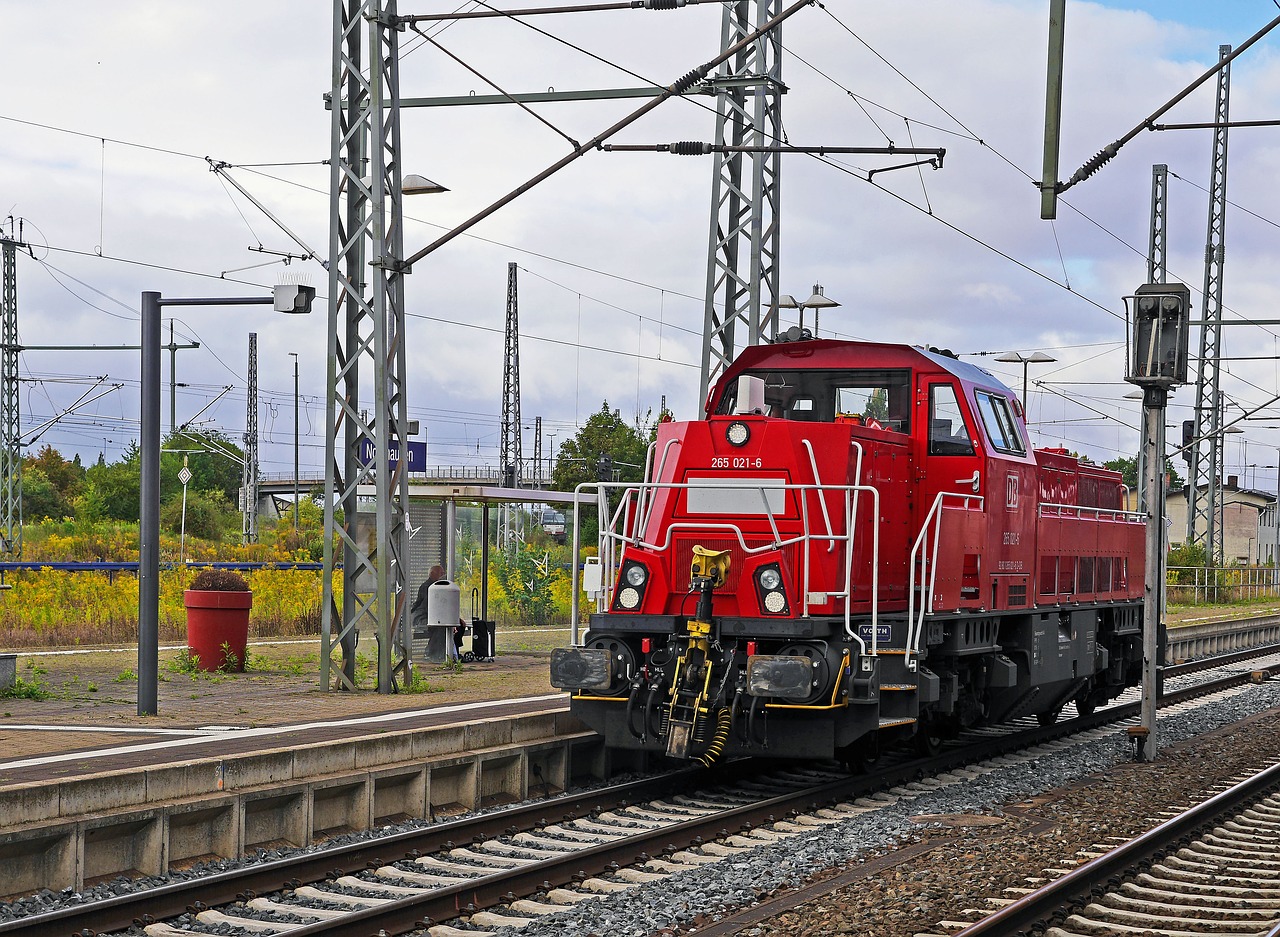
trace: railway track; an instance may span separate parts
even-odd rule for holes
[[[959,937],[1004,937],[1033,932],[1049,937],[1120,937],[1131,934],[1232,935],[1271,935],[1280,930],[1280,765],[1272,764],[1228,789],[1034,891],[959,933]]]
[[[850,777],[834,769],[788,767],[754,775],[735,765],[716,772],[685,772],[446,823],[369,842],[328,849],[0,925],[0,937],[108,933],[141,925],[153,937],[234,927],[248,933],[341,934],[401,933],[430,926],[442,937],[451,930],[436,923],[464,915],[473,929],[514,924],[564,908],[595,893],[620,890],[833,824],[895,800],[974,776],[968,765],[1079,732],[1112,732],[1107,726],[1136,714],[1136,701],[1047,727],[1033,726],[969,737],[930,758],[906,758],[878,767],[874,775]],[[1239,674],[1165,694],[1169,704],[1249,679]]]

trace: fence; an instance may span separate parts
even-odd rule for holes
[[[1170,604],[1221,604],[1256,600],[1268,597],[1280,598],[1280,570],[1275,567],[1168,567],[1166,581],[1167,599]]]

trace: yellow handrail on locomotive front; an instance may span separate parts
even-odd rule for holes
[[[800,710],[811,712],[823,712],[841,708],[849,708],[849,703],[847,699],[841,702],[828,705],[796,704],[766,703],[765,709]]]
[[[572,698],[580,700],[610,702],[619,702],[624,703],[628,701],[629,697],[584,695],[582,691],[578,691]]]

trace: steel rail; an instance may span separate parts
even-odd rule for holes
[[[1280,764],[1276,764],[1076,869],[1038,890],[1018,900],[959,932],[955,937],[1011,937],[1081,901],[1090,899],[1095,889],[1131,875],[1143,864],[1150,862],[1207,826],[1216,823],[1225,815],[1239,812],[1242,807],[1259,799],[1280,785]]]
[[[305,883],[322,881],[453,846],[456,842],[477,842],[547,823],[546,817],[574,818],[695,787],[725,785],[760,770],[750,762],[740,762],[714,769],[694,769],[519,806],[509,810],[433,824],[417,830],[275,860],[0,924],[0,937],[66,937],[71,934],[88,937],[180,915],[196,904],[211,907]],[[684,848],[724,834],[727,826],[749,827],[790,813],[856,797],[1078,732],[1137,716],[1139,702],[1107,707],[1091,715],[993,737],[978,737],[929,757],[916,758],[837,781],[653,831],[637,831],[637,837],[572,852],[562,857],[488,876],[327,922],[300,927],[289,932],[297,937],[402,932],[418,927],[424,919],[457,916],[468,904],[483,907],[508,901],[511,894],[529,894],[548,885],[564,885],[585,876],[607,873],[623,863],[642,861],[649,853]],[[1161,704],[1169,705],[1250,681],[1249,673],[1239,673],[1161,695]]]
[[[100,901],[0,923],[0,935],[20,934],[24,937],[66,937],[71,934],[104,933],[126,929],[137,921],[149,922],[183,914],[196,899],[208,906],[233,902],[246,894],[277,892],[289,882],[313,882],[378,865],[453,845],[452,840],[471,842],[502,835],[514,827],[539,825],[547,815],[569,818],[581,817],[597,811],[615,809],[628,802],[664,796],[704,780],[711,772],[698,768],[531,803],[507,810],[435,823],[422,828],[362,842],[322,849]]]

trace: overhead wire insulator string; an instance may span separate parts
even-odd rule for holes
[[[1280,16],[1277,17],[1202,75],[1122,137],[1105,147],[1076,171],[1066,183],[1055,183],[1057,193],[1061,193],[1094,174],[1116,155],[1120,148],[1144,130],[1156,130],[1155,120],[1187,97],[1208,79],[1218,73],[1280,23]]]
[[[939,169],[946,152],[945,148],[897,147],[893,145],[873,147],[861,146],[843,146],[751,145],[714,144],[695,141],[681,141],[667,144],[603,144],[598,148],[605,152],[667,152],[673,155],[707,155],[713,153],[788,153],[826,155],[831,154],[876,155],[922,155],[935,157]]]
[[[674,82],[655,97],[571,153],[556,162],[543,171],[449,231],[399,264],[402,270],[433,252],[576,160],[589,150],[597,148],[616,133],[629,126],[672,97],[680,95],[702,79],[714,69],[756,42],[813,0],[797,0],[786,9],[708,62],[694,69]]]
[[[550,14],[613,11],[620,10],[645,9],[653,11],[664,11],[711,1],[719,4],[720,0],[622,0],[622,2],[569,5],[564,6],[508,10],[489,10],[432,14],[416,14],[397,17],[397,21],[411,26],[419,22],[434,22],[484,18],[526,16]]]

